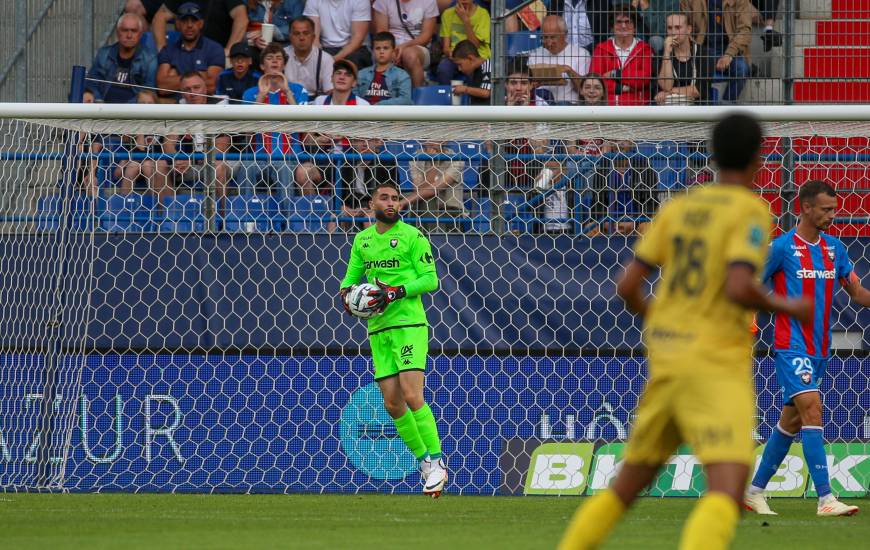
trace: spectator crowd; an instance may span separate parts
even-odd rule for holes
[[[757,8],[747,0],[554,0],[534,18],[525,9],[505,20],[509,35],[535,30],[541,41],[517,52],[508,45],[503,93],[496,96],[492,76],[492,24],[487,0],[129,0],[116,28],[117,43],[99,49],[88,72],[87,100],[107,103],[268,104],[358,105],[363,106],[426,104],[432,100],[460,105],[490,105],[494,96],[516,106],[577,105],[683,105],[736,102],[752,70],[749,49],[754,19],[765,26],[761,37],[766,51],[782,43],[773,26],[778,5],[768,0]],[[378,177],[397,177],[396,167],[362,160],[344,163],[340,170],[319,154],[382,152],[386,144],[373,140],[350,140],[337,136],[276,133],[246,136],[217,136],[211,146],[221,153],[253,153],[256,160],[216,162],[213,184],[219,199],[236,189],[238,193],[255,193],[267,188],[289,209],[294,197],[341,194],[342,212],[349,217],[365,216],[367,189]],[[624,216],[640,213],[635,172],[628,142],[545,142],[517,139],[505,146],[519,153],[607,157],[609,171],[596,170],[599,183],[590,207]],[[580,169],[576,162],[524,162],[509,167],[508,181],[524,196],[540,191],[541,230],[568,231],[569,211],[578,206],[569,191]],[[177,192],[203,190],[207,173],[190,161],[135,160],[131,157],[113,166],[112,176],[123,194],[143,188],[163,199]],[[412,211],[442,205],[434,215],[461,216],[466,212],[461,199],[462,162],[454,160],[420,160],[410,167],[412,189],[402,205]],[[126,136],[114,145],[121,151],[202,152],[201,136]],[[419,145],[422,154],[457,153],[455,144],[428,142]],[[90,179],[83,187],[91,194],[100,192],[89,169]],[[609,180],[621,181],[611,190]],[[440,86],[441,95],[428,93]],[[299,151],[309,155],[298,162]]]

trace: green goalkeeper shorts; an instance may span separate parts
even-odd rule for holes
[[[425,371],[428,348],[428,327],[424,326],[388,329],[373,334],[369,336],[372,353],[375,380],[377,380],[397,375],[402,371],[415,370]]]

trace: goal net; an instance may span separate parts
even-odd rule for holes
[[[617,469],[646,374],[638,323],[615,296],[614,280],[635,239],[664,200],[716,178],[705,144],[719,108],[550,108],[0,105],[0,486],[5,490],[260,492],[417,492],[416,462],[394,430],[373,377],[365,324],[344,314],[336,299],[354,234],[372,221],[367,198],[376,182],[393,181],[403,190],[403,218],[430,236],[441,287],[424,299],[431,335],[425,395],[434,410],[451,474],[448,491],[465,494],[590,494],[607,486]],[[754,109],[765,122],[764,162],[756,189],[770,204],[779,233],[795,225],[797,191],[806,180],[825,179],[839,190],[839,214],[830,232],[845,242],[858,274],[868,279],[870,234],[870,113],[864,106]],[[841,495],[865,494],[870,476],[869,312],[853,307],[843,291],[834,294],[831,362],[822,386],[833,487]],[[759,445],[769,436],[782,402],[771,359],[773,325],[761,316],[756,364]],[[700,466],[689,448],[681,448],[649,490],[655,496],[696,495],[704,489]],[[770,488],[788,496],[814,494],[801,454],[790,457]]]

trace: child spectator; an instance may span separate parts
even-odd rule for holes
[[[457,0],[456,5],[444,11],[441,17],[441,26],[442,48],[444,56],[437,68],[437,80],[440,85],[449,85],[451,80],[457,75],[458,69],[457,65],[452,58],[455,54],[454,50],[460,42],[469,41],[477,50],[477,55],[487,60],[491,57],[490,42],[490,16],[486,9],[476,5],[473,0]]]
[[[529,68],[524,57],[517,57],[510,60],[509,65],[507,78],[505,86],[506,90],[506,104],[510,106],[547,106],[548,102],[539,97],[535,92]]]
[[[395,53],[395,38],[390,32],[380,32],[374,35],[372,42],[373,46],[374,66],[360,70],[355,92],[359,96],[365,98],[370,104],[393,105],[412,105],[411,94],[411,79],[407,72],[394,65]]]
[[[257,86],[261,73],[251,70],[252,60],[252,54],[249,48],[244,42],[233,45],[230,51],[232,67],[220,73],[217,84],[217,95],[225,96],[233,103],[242,103],[244,91]]]
[[[262,78],[258,80],[258,84],[246,90],[243,95],[243,101],[251,103],[283,104],[304,104],[308,102],[308,93],[300,83],[290,82],[285,77],[283,81],[286,86],[286,91],[262,86]],[[284,76],[288,56],[280,44],[270,43],[263,51],[261,55],[260,68],[264,75],[279,73]],[[283,92],[286,96],[285,100],[277,101],[270,96]],[[272,75],[269,81],[277,81]]]
[[[431,59],[429,46],[437,32],[437,21],[439,10],[436,0],[375,0],[373,4],[372,23],[374,33],[390,31],[396,39],[397,46],[395,54],[397,64],[408,72],[414,88],[425,84],[425,72],[431,63]]]
[[[609,104],[606,85],[600,75],[596,73],[589,73],[580,81],[580,88],[581,104],[588,106],[600,106]]]
[[[490,61],[481,57],[478,52],[478,48],[470,41],[464,40],[457,44],[453,52],[454,61],[466,78],[465,84],[453,86],[453,95],[468,95],[470,105],[489,105],[491,92],[491,76]]]

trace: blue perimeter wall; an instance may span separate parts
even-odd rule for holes
[[[41,420],[35,394],[42,393],[47,362],[59,357],[58,390],[77,397],[57,406],[75,413],[65,485],[73,490],[228,491],[418,491],[414,461],[399,439],[382,407],[367,356],[348,352],[329,355],[275,352],[239,355],[220,349],[292,349],[366,346],[363,325],[341,314],[333,301],[349,246],[348,236],[292,235],[99,237],[63,243],[44,236],[10,236],[1,241],[0,338],[6,350],[30,348],[31,352],[0,353],[0,486],[20,483],[35,466],[33,444]],[[643,360],[626,356],[582,357],[559,349],[636,347],[639,335],[633,320],[611,296],[617,266],[630,254],[624,240],[533,237],[434,236],[442,284],[429,307],[434,347],[467,350],[461,355],[433,353],[427,386],[453,472],[452,490],[472,494],[495,494],[502,480],[497,461],[505,438],[541,436],[546,423],[551,434],[614,440],[628,423],[644,380]],[[870,360],[865,356],[833,360],[824,382],[827,439],[848,441],[866,437],[865,416],[870,408]],[[780,403],[770,358],[758,364],[760,438],[768,437]],[[842,306],[845,294],[837,293],[838,326],[864,331],[870,318]],[[846,241],[862,275],[870,273],[864,251],[868,241]],[[23,303],[54,304],[61,316],[29,314]],[[89,298],[98,313],[86,323],[83,306]],[[217,350],[212,354],[183,351],[181,347]],[[511,347],[528,348],[522,353],[505,353]],[[93,351],[97,347],[133,351]]]
[[[73,235],[69,244],[57,241],[60,233],[41,235],[0,235],[0,347],[30,349],[51,346],[79,349],[84,340],[86,349],[135,350],[335,350],[367,346],[364,324],[344,315],[336,305],[339,282],[344,273],[352,236],[315,234],[129,235]],[[615,297],[614,280],[630,252],[631,241],[623,238],[445,235],[431,236],[442,287],[426,299],[434,349],[489,350],[636,349],[641,338],[636,321]],[[870,312],[847,306],[848,295],[836,292],[834,330],[860,331],[870,325]],[[870,281],[870,262],[866,256],[870,239],[845,239],[859,274]],[[36,310],[57,309],[59,329]],[[771,342],[770,325],[763,322],[762,342]],[[58,308],[37,308],[52,301],[65,300]],[[864,332],[864,349],[870,349],[870,333]]]

